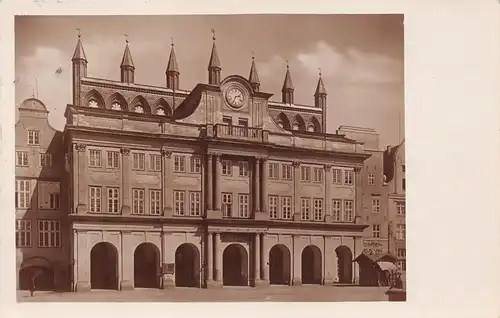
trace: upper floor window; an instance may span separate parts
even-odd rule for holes
[[[292,178],[292,165],[288,164],[282,164],[282,178],[285,180],[291,180]]]
[[[100,187],[93,186],[89,187],[89,212],[94,213],[101,213],[101,197],[102,199],[101,187]]]
[[[17,151],[16,154],[16,166],[28,166],[28,152]]]
[[[184,172],[186,171],[185,162],[185,158],[186,157],[177,155],[175,156],[174,157],[174,172]]]
[[[240,161],[238,164],[239,170],[239,175],[240,177],[244,177],[248,176],[248,168],[249,170],[248,162],[244,161]]]
[[[278,179],[279,177],[279,165],[276,163],[269,163],[268,168],[269,169],[268,176],[271,179]]]
[[[184,216],[185,214],[185,191],[174,191],[174,214],[178,216]]]
[[[302,166],[301,169],[301,181],[304,181],[309,182],[310,180],[310,167],[306,166]]]
[[[372,227],[372,232],[373,238],[380,238],[380,224],[373,224]]]
[[[53,220],[38,220],[38,247],[61,247],[61,237],[60,222]]]
[[[222,208],[223,216],[226,217],[231,217],[232,215],[232,194],[230,193],[222,193]]]
[[[101,167],[101,151],[99,150],[92,150],[92,148],[89,152],[89,166],[92,167]]]
[[[37,186],[38,194],[38,205],[39,209],[54,209],[56,210],[60,208],[60,186],[59,182],[39,181]]]
[[[150,214],[153,215],[160,215],[161,213],[161,191],[159,190],[150,190],[150,198],[149,202],[150,206]]]
[[[344,222],[352,222],[354,218],[354,201],[350,200],[345,200],[344,203]]]
[[[278,219],[278,196],[269,196],[269,215],[270,219]]]
[[[150,154],[149,166],[149,170],[154,171],[161,171],[161,167],[162,163],[161,159],[162,159],[160,155],[154,154]]]
[[[352,170],[345,170],[344,173],[344,184],[349,185],[353,185],[354,173]]]
[[[292,218],[291,205],[292,207],[291,201],[292,203],[292,198],[288,196],[281,198],[282,208],[282,218],[285,219],[290,219]]]
[[[397,214],[400,215],[405,215],[405,202],[396,202],[396,206]]]
[[[192,156],[190,159],[190,169],[191,173],[201,173],[201,168],[202,170],[201,163],[201,158],[197,156]]]
[[[313,217],[315,221],[322,221],[323,219],[323,199],[314,199],[313,204],[314,206],[314,210]]]
[[[52,165],[52,154],[48,153],[41,153],[40,156],[40,166],[43,167],[51,167]]]
[[[241,126],[246,127],[247,129],[248,125],[248,120],[244,118],[239,118],[238,121],[238,125]]]
[[[406,166],[404,164],[400,167],[402,167],[402,172],[405,172],[406,170]]]
[[[249,216],[249,195],[247,194],[239,194],[239,207],[238,216],[241,218],[248,218]]]
[[[201,192],[197,191],[193,191],[195,192],[190,192],[190,215],[193,216],[200,216],[201,214]]]
[[[342,182],[342,170],[340,169],[334,169],[332,170],[333,176],[333,183],[336,184],[341,184]]]
[[[397,266],[401,271],[405,272],[406,270],[406,260],[398,260],[397,262]]]
[[[406,258],[406,249],[404,248],[398,248],[397,251],[397,258]]]
[[[31,237],[31,220],[16,220],[16,247],[31,247],[32,242]]]
[[[319,168],[315,167],[314,170],[314,182],[323,182],[323,168]]]
[[[308,198],[302,198],[301,201],[301,220],[310,220],[310,199]]]
[[[342,200],[334,199],[332,201],[332,216],[333,222],[341,222],[342,218],[342,214],[341,216],[342,210]]]
[[[406,189],[406,179],[404,178],[402,178],[402,188],[404,192]]]
[[[133,153],[133,170],[144,170],[145,168],[145,154],[143,153]]]
[[[405,224],[397,224],[396,229],[396,239],[401,240],[405,240],[406,238],[406,231]]]
[[[375,175],[373,174],[368,174],[368,184],[370,185],[374,185],[375,183]]]
[[[26,209],[30,207],[31,206],[30,197],[31,189],[30,184],[30,180],[16,180],[16,206],[17,208]]]
[[[117,188],[108,188],[108,213],[115,213],[115,214],[119,213],[119,189]]]
[[[222,175],[229,176],[233,175],[232,174],[232,162],[229,160],[223,160],[221,161],[222,169]]]
[[[28,130],[28,145],[40,145],[40,132],[36,130]]]
[[[380,213],[380,199],[372,199],[372,213]]]
[[[132,190],[133,198],[133,214],[144,214],[145,197],[144,189],[134,189]]]
[[[232,125],[232,119],[233,118],[224,116],[223,119],[223,123],[226,125]]]
[[[119,157],[120,155],[118,151],[108,151],[107,154],[107,168],[119,169]]]

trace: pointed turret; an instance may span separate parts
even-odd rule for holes
[[[260,83],[256,67],[255,62],[255,58],[256,57],[252,56],[252,61],[251,68],[249,76],[249,81],[253,90],[257,92],[259,91]]]
[[[315,106],[322,109],[322,125],[321,130],[324,134],[325,133],[326,125],[326,101],[327,103],[326,97],[327,95],[322,78],[321,70],[319,70],[319,77],[316,89],[314,96]]]
[[[121,67],[121,82],[131,84],[129,83],[134,83],[134,73],[135,69],[134,65],[129,46],[129,43],[127,39],[126,41],[126,45],[121,64],[120,69]]]
[[[209,77],[209,84],[214,85],[220,85],[220,73],[221,69],[215,41],[216,39],[214,30],[212,30],[213,36],[213,44],[210,58],[208,67]]]
[[[167,88],[172,89],[178,90],[179,88],[179,74],[180,74],[176,57],[175,53],[173,39],[172,41],[170,54],[166,72],[166,84]]]
[[[81,40],[81,36],[79,32],[77,44],[72,58],[72,74],[73,80],[72,78],[73,94],[73,105],[81,106],[81,79],[87,76],[87,61],[86,57]]]
[[[284,82],[282,88],[282,102],[288,104],[293,104],[294,102],[294,97],[293,95],[294,89],[288,63],[287,64],[287,69]]]

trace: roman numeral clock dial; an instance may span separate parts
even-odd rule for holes
[[[236,88],[232,88],[227,91],[226,95],[226,99],[227,101],[232,107],[239,108],[243,105],[244,101],[244,95],[242,91],[240,89]]]

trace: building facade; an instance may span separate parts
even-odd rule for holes
[[[40,223],[38,238],[56,242],[46,249],[33,249],[31,254],[46,257],[45,264],[25,263],[26,257],[20,255],[19,276],[26,277],[23,268],[38,268],[45,277],[53,276],[73,291],[96,289],[166,288],[171,286],[212,287],[227,285],[252,286],[272,284],[296,285],[305,284],[357,284],[360,280],[360,264],[352,261],[376,242],[383,241],[389,227],[383,211],[387,211],[383,180],[384,155],[378,150],[378,136],[374,131],[344,126],[334,134],[326,134],[327,94],[320,74],[311,106],[294,104],[294,89],[290,67],[286,69],[280,102],[271,101],[272,94],[261,91],[256,64],[252,59],[248,78],[237,75],[221,76],[222,69],[214,39],[208,67],[208,83],[198,83],[192,90],[179,89],[180,72],[173,45],[165,72],[165,87],[135,84],[135,69],[130,48],[127,42],[120,69],[120,81],[87,77],[88,63],[80,37],[73,58],[73,102],[66,107],[64,132],[59,133],[49,128],[38,128],[41,146],[50,143],[55,151],[51,168],[16,168],[16,188],[19,193],[28,193],[23,178],[31,177],[36,185],[46,177],[59,185],[42,191],[54,208],[46,212],[25,213],[18,201],[18,236],[25,232],[33,233],[32,224],[46,219],[55,220],[59,225]],[[48,126],[46,109],[40,101],[29,99],[22,104],[20,111],[32,102],[38,127]],[[36,153],[29,140],[18,138],[31,128],[22,123],[16,133],[16,150]],[[40,156],[49,149],[47,145],[36,149]],[[58,193],[58,204],[53,203],[52,193]],[[375,238],[376,229],[372,224],[380,224],[380,232]],[[30,232],[25,222],[31,218]]]

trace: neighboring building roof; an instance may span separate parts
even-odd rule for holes
[[[395,146],[387,146],[387,148],[384,152],[383,158],[384,176],[386,177],[385,182],[389,182],[393,179],[394,175],[394,164],[396,160],[396,157],[400,149],[401,149],[405,142],[404,138],[403,140],[399,145]]]
[[[22,102],[19,108],[19,110],[36,111],[38,111],[48,113],[48,111],[46,107],[43,102],[42,103],[39,99],[33,98],[28,98]]]

